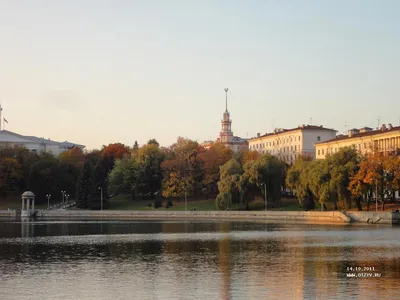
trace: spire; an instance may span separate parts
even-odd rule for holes
[[[227,108],[227,94],[229,89],[227,88],[223,89],[225,90],[226,96],[226,111],[228,111]]]

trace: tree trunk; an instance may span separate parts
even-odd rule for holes
[[[356,200],[356,204],[358,211],[362,211],[361,198],[362,197],[357,197]]]
[[[385,207],[385,202],[382,200],[381,208],[382,212],[384,211]]]

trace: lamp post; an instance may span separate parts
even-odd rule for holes
[[[266,183],[262,182],[264,183],[261,183],[261,186],[264,186],[264,197],[265,199],[264,198],[265,202],[265,211],[267,211],[267,194],[266,187]]]
[[[101,198],[101,210],[103,210],[103,190],[101,186],[97,188],[100,190],[101,196],[100,194]]]
[[[65,195],[66,201],[67,202],[68,202],[70,195],[68,194]]]
[[[61,191],[62,197],[62,202],[64,205],[64,200],[66,191]]]
[[[50,207],[50,202],[51,194],[47,194],[46,196],[48,201],[48,210]]]
[[[378,182],[376,178],[376,212],[378,212]]]

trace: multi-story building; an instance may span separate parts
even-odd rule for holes
[[[6,130],[0,130],[0,147],[9,146],[22,146],[32,151],[37,153],[44,152],[51,153],[55,155],[58,155],[64,152],[73,147],[78,147],[84,150],[85,146],[83,145],[75,144],[67,141],[63,142],[59,142],[48,139],[31,136],[26,136],[22,135]]]
[[[242,150],[248,150],[248,140],[233,135],[232,128],[231,130],[232,121],[230,118],[230,114],[227,108],[227,94],[228,90],[226,87],[225,91],[226,95],[226,108],[221,121],[222,128],[219,135],[219,138],[217,138],[216,142],[221,143],[228,147],[235,152]],[[209,141],[202,144],[206,149],[210,147],[215,141]]]
[[[261,153],[269,153],[279,158],[290,165],[300,156],[308,156],[314,159],[316,151],[314,144],[317,142],[330,140],[336,137],[336,130],[314,125],[301,125],[296,128],[290,129],[275,129],[274,132],[261,135],[258,133],[256,137],[249,140],[249,149],[258,151]]]
[[[374,130],[368,127],[364,127],[360,129],[352,129],[348,131],[348,135],[339,135],[332,139],[316,143],[316,155],[317,159],[324,159],[329,154],[336,153],[340,148],[349,146],[353,147],[363,154],[376,150],[386,154],[400,149],[400,126],[394,127],[390,124],[387,126],[382,124],[381,128]]]

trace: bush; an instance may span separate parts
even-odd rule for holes
[[[173,206],[172,200],[171,199],[167,199],[166,202],[166,203],[165,207],[168,208]]]
[[[231,195],[228,193],[221,193],[217,195],[216,200],[216,206],[218,210],[227,210],[230,206],[232,202],[231,199]]]
[[[302,200],[301,204],[302,204],[303,209],[307,211],[310,210],[314,210],[315,208],[315,203],[312,197],[304,197]]]
[[[162,202],[161,199],[155,199],[153,202],[153,207],[156,209],[162,206]]]

